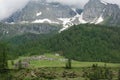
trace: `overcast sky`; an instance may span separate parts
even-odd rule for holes
[[[78,7],[82,7],[90,0],[48,0],[46,1],[53,2],[58,2],[69,5],[77,5]],[[101,0],[109,3],[118,4],[120,5],[120,0]]]
[[[17,10],[22,8],[26,5],[29,0],[0,0],[0,20],[9,16]]]
[[[17,10],[22,8],[27,4],[29,0],[0,0],[0,20],[8,17]],[[87,1],[88,3],[88,0],[46,0],[49,2],[59,2],[63,4],[69,5],[73,5],[81,8],[82,7],[86,4]],[[120,6],[120,0],[103,0],[110,3],[117,4]]]

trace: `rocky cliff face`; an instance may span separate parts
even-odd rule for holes
[[[63,25],[63,28],[59,31],[62,31],[70,26],[75,25],[73,24],[78,24],[82,21],[79,20],[80,15],[82,11],[82,9],[79,9],[73,8],[69,6],[60,4],[61,3],[49,3],[45,1],[47,0],[33,0],[29,2],[23,9],[18,11],[12,15],[12,16],[5,20],[3,20],[4,22],[11,23],[11,22],[14,23],[46,23],[55,24],[59,24]]]
[[[102,1],[103,0],[91,0],[85,5],[83,13],[83,18],[86,22],[91,23],[95,23],[96,24],[101,23],[113,25],[119,25],[120,23],[119,24],[120,20],[120,8],[117,6],[119,5],[107,3]]]
[[[77,14],[68,6],[57,3],[47,3],[46,1],[36,0],[36,1],[34,0],[32,1],[30,1],[26,7],[22,9],[23,10],[17,12],[14,14],[8,19],[7,18],[7,22],[19,22],[23,21],[32,22],[37,20],[41,20],[41,23],[43,19],[46,21],[46,22],[50,22],[51,21],[54,23],[61,22],[57,20],[59,19],[57,18],[69,18],[74,16]],[[49,19],[48,20],[47,20],[44,19]],[[49,21],[48,21],[49,20],[51,20]]]
[[[60,28],[57,24],[57,27],[56,25],[44,24],[4,24],[0,23],[0,40],[4,38],[9,38],[20,35],[29,34],[27,33],[36,34],[48,34],[58,32]]]
[[[31,0],[23,9],[18,11],[12,15],[12,16],[7,19],[3,20],[3,22],[12,23],[18,23],[22,24],[29,23],[27,24],[36,23],[47,23],[52,24],[63,25],[63,28],[59,30],[62,31],[75,24],[81,24],[90,23],[99,24],[116,25],[120,25],[120,9],[117,4],[112,4],[104,2],[101,0],[89,0],[89,1],[84,7],[84,9],[78,9],[65,5],[63,5],[59,3],[49,3],[45,1],[47,0]]]
[[[91,22],[95,20],[95,19],[100,17],[104,10],[105,6],[106,5],[100,2],[102,1],[98,0],[91,0],[85,5],[83,13],[83,19],[88,22]]]
[[[120,25],[120,7],[119,9],[118,5],[114,4],[107,4],[105,8],[105,10],[103,14],[103,17],[108,24],[115,25]]]

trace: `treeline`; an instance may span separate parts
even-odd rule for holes
[[[8,61],[7,57],[8,49],[7,44],[3,43],[5,42],[0,42],[0,72],[1,74],[2,70],[4,70],[8,68],[7,63],[7,59]]]
[[[3,42],[0,42],[0,80],[8,80],[8,76],[9,72],[8,67],[8,61],[7,63],[8,59],[7,55],[9,50],[7,44]]]

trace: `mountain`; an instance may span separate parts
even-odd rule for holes
[[[42,22],[41,23],[43,22],[41,21],[40,20],[47,19],[44,21],[49,22],[51,21],[51,23],[58,23],[57,21],[59,20],[56,18],[67,18],[75,16],[77,14],[73,11],[72,11],[70,7],[62,5],[58,3],[47,3],[46,1],[42,1],[42,2],[39,0],[35,1],[33,0],[29,2],[27,6],[20,11],[19,11],[9,19],[8,18],[8,22],[12,22],[11,21],[15,22],[19,22],[24,21],[37,23],[37,21],[38,20],[39,20],[38,22]]]
[[[101,0],[89,0],[88,4],[87,2],[83,9],[81,9],[65,5],[55,2],[49,3],[45,0],[31,0],[23,9],[19,10],[12,15],[8,18],[1,21],[1,22],[8,23],[2,26],[11,26],[10,28],[8,27],[1,27],[0,31],[1,30],[2,35],[4,31],[6,31],[10,33],[6,35],[13,36],[15,36],[17,33],[17,35],[23,33],[21,34],[25,34],[27,32],[35,34],[44,34],[56,31],[58,31],[60,32],[70,27],[71,26],[81,24],[87,24],[85,23],[95,24],[119,26],[120,24],[120,9],[118,5],[114,4],[107,3]],[[16,27],[11,27],[13,26],[18,26]],[[57,28],[53,26],[58,26]],[[19,27],[20,26],[22,27]]]
[[[83,13],[83,18],[86,22],[98,24],[99,23],[113,25],[120,25],[120,9],[118,5],[114,4],[107,3],[101,0],[89,0],[89,2],[85,5]]]
[[[58,25],[46,24],[48,23],[44,24],[46,23],[42,24],[38,23],[39,24],[4,24],[0,23],[0,40],[4,40],[6,38],[10,38],[21,35],[28,34],[28,33],[33,34],[38,34],[36,35],[41,34],[49,34],[56,33],[60,30],[60,26]]]
[[[10,17],[8,19],[2,20],[5,22],[25,23],[42,23],[59,24],[63,24],[64,28],[68,28],[66,27],[71,26],[74,24],[81,24],[88,23],[101,24],[99,23],[106,24],[119,25],[120,17],[120,9],[118,5],[105,2],[101,0],[89,0],[88,4],[87,2],[83,9],[80,9],[58,3],[57,2],[49,3],[45,0],[32,0],[21,10],[19,10]]]
[[[45,1],[47,0],[42,1],[44,0],[31,0],[23,9],[18,11],[12,15],[12,16],[7,19],[3,20],[4,22],[11,23],[11,22],[18,23],[44,23],[57,24],[61,24],[65,27],[68,27],[68,25],[70,26],[74,24],[72,23],[77,23],[78,25],[79,21],[78,18],[80,13],[83,11],[80,9],[75,9],[70,7],[66,5],[63,5],[59,3],[49,3]]]

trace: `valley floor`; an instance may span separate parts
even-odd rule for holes
[[[28,65],[24,68],[34,69],[35,68],[50,67],[65,67],[68,59],[64,57],[59,55],[60,54],[55,54],[47,53],[49,54],[39,55],[27,57],[19,57],[18,59],[14,60],[10,60],[8,61],[9,67],[9,69],[15,69],[16,68],[15,64],[18,65],[18,63],[20,60],[23,64],[24,67],[25,63]],[[72,67],[80,68],[78,67],[82,68],[80,67],[90,67],[94,64],[96,64],[100,66],[101,67],[107,66],[110,67],[120,67],[120,64],[118,63],[112,63],[98,62],[82,62],[73,60],[71,61],[72,65],[71,63]],[[12,65],[13,64],[15,65]]]
[[[81,62],[72,60],[71,64],[72,66],[71,70],[66,68],[67,59],[63,57],[58,54],[44,54],[44,55],[25,57],[20,57],[17,59],[12,61],[10,60],[8,61],[9,67],[10,70],[7,78],[9,78],[9,80],[118,80],[119,76],[119,74],[120,64],[111,63],[95,62]],[[18,63],[21,61],[21,69],[20,67],[17,67],[20,66]],[[25,68],[22,68],[23,66]],[[17,65],[18,65],[19,66],[15,66]]]

